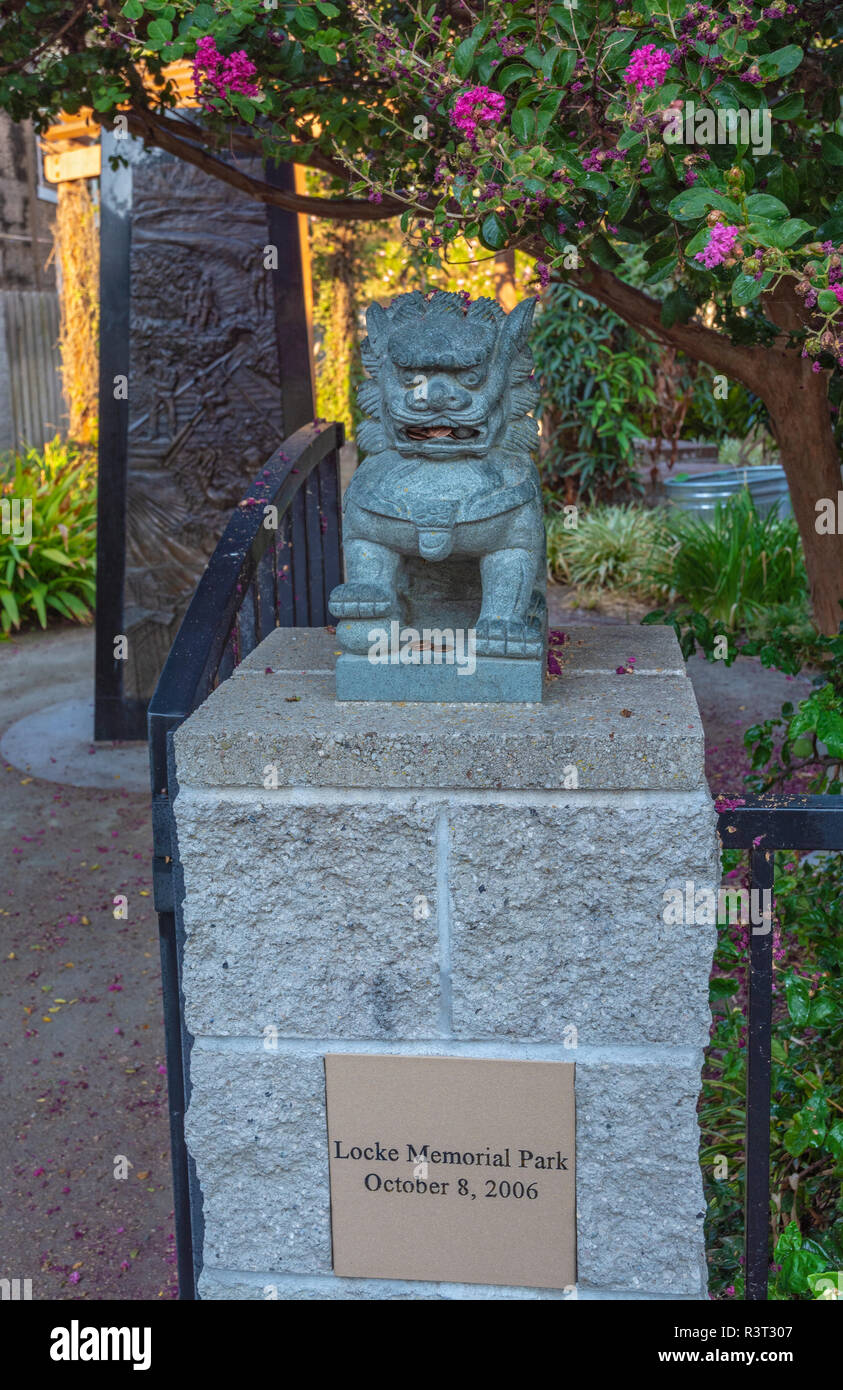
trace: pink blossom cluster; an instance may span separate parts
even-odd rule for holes
[[[460,93],[456,101],[450,117],[452,125],[471,141],[475,140],[480,125],[499,122],[506,108],[505,96],[484,86],[477,86]]]
[[[709,240],[703,250],[696,253],[694,259],[702,263],[707,269],[711,269],[721,264],[731,253],[739,234],[739,230],[736,226],[717,223],[711,229]]]
[[[227,56],[220,53],[212,36],[205,36],[198,41],[193,70],[193,79],[197,97],[201,98],[203,85],[211,88],[214,95],[224,97],[237,93],[250,97],[259,96],[259,87],[251,80],[256,75],[257,69],[244,50],[238,50]]]
[[[662,85],[672,60],[672,55],[665,49],[657,48],[651,43],[633,50],[630,56],[631,60],[623,75],[626,82],[635,86],[637,93],[644,88],[656,88]]]

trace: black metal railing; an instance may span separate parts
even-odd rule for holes
[[[184,1116],[189,1094],[186,1063],[190,1038],[185,1032],[181,983],[182,930],[177,907],[172,801],[177,789],[171,754],[171,734],[275,627],[324,626],[329,622],[327,602],[331,590],[343,579],[339,463],[344,428],[336,423],[316,423],[301,428],[273,454],[235,511],[204,572],[171,649],[149,707],[148,716],[154,851],[153,872],[154,904],[158,913],[167,1058],[175,1217],[180,1298],[195,1299],[194,1232],[201,1232],[201,1206],[184,1138]]]
[[[764,920],[749,931],[745,1162],[745,1299],[760,1302],[768,1298],[770,1207],[770,1139],[773,948],[772,920]],[[749,890],[774,890],[774,851],[843,851],[843,798],[835,796],[767,796],[743,799],[743,803],[719,812],[718,828],[723,848],[749,851]]]

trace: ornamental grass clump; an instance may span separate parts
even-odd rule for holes
[[[0,456],[0,501],[3,505],[3,528],[0,537],[0,625],[3,635],[36,621],[45,629],[51,612],[71,621],[90,622],[95,599],[96,526],[96,459],[57,438],[38,449]]]
[[[673,540],[666,550],[655,554],[650,576],[653,588],[660,588],[662,597],[690,605],[693,610],[704,613],[711,622],[721,621],[729,631],[753,632],[764,625],[771,610],[798,609],[807,604],[807,581],[797,523],[772,511],[762,519],[747,488],[742,490],[716,507],[710,519],[679,512],[668,513],[668,526]]]
[[[659,553],[670,541],[661,512],[630,505],[606,506],[599,505],[578,513],[576,527],[570,526],[570,515],[564,510],[553,513],[547,518],[548,566],[551,578],[571,584],[584,591],[611,590],[644,597],[653,595],[652,573]]]

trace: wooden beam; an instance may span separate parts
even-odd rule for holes
[[[56,153],[47,153],[44,157],[44,178],[51,183],[58,183],[76,179],[99,178],[101,171],[101,149],[98,143]]]
[[[56,153],[48,148],[58,144],[60,150],[64,141],[86,139],[98,142],[101,128],[91,108],[83,107],[78,112],[71,114],[61,113],[58,121],[43,132],[41,138],[45,153]],[[196,99],[193,78],[193,64],[186,59],[166,65],[163,74],[164,80],[172,83],[177,92],[179,108],[198,108],[200,104]],[[54,183],[66,178],[99,176],[99,165],[94,172],[57,175],[47,174],[47,178]],[[147,75],[145,81],[151,91],[160,92],[165,84]]]

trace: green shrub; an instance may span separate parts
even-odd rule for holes
[[[666,523],[673,540],[663,552],[656,554],[650,577],[652,586],[669,602],[683,604],[704,615],[710,622],[723,624],[728,631],[755,633],[765,629],[774,621],[796,621],[808,604],[808,589],[797,523],[791,517],[779,518],[774,512],[761,519],[747,488],[715,507],[711,520],[677,511],[667,512]]]
[[[20,503],[19,526],[24,522],[26,501],[31,505],[31,540],[6,526],[0,539],[0,625],[4,634],[36,620],[45,628],[50,610],[68,619],[89,623],[95,598],[96,518],[96,465],[94,459],[55,438],[40,451],[33,449],[0,457],[0,498]]]
[[[634,441],[648,432],[644,422],[656,401],[653,386],[656,361],[653,346],[590,297],[566,285],[556,285],[544,296],[530,341],[541,393],[537,414],[542,423],[541,467],[548,488],[561,491],[570,478],[575,492],[593,500],[608,500],[642,491],[636,470]]]
[[[843,1031],[843,863],[837,854],[798,862],[798,856],[785,852],[776,855],[774,949],[776,967],[772,1055],[771,1117],[770,1298],[780,1300],[825,1298],[843,1267],[843,1076],[839,1064]],[[708,1209],[706,1231],[712,1295],[740,1298],[744,1297],[743,1238],[745,1086],[746,1078],[746,979],[747,927],[719,927],[711,994],[714,1024],[704,1072],[700,1116],[702,1138],[701,1155]],[[740,853],[728,850],[723,855],[726,872],[739,873]]]
[[[552,577],[586,590],[609,589],[631,594],[652,595],[654,591],[649,576],[655,556],[668,540],[662,513],[631,505],[604,506],[597,505],[578,512],[576,527],[566,527],[566,513],[561,509],[551,511],[546,522],[548,542],[548,568]]]

